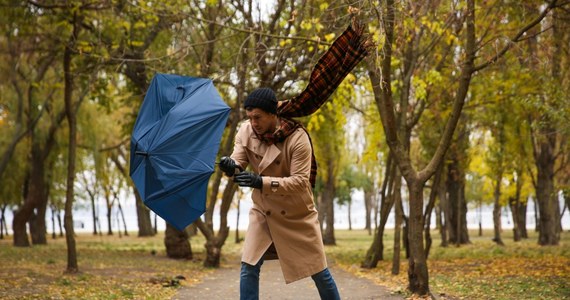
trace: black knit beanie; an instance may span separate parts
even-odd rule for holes
[[[277,110],[277,103],[278,103],[276,95],[271,88],[259,88],[252,91],[247,97],[244,103],[244,108],[258,108],[264,111],[269,113],[276,114]]]

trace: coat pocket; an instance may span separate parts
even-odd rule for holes
[[[305,197],[298,195],[268,195],[265,197],[267,201],[266,203],[270,204],[272,211],[281,215],[286,218],[293,218],[304,217],[309,213],[314,210],[314,204],[310,200],[306,201]]]

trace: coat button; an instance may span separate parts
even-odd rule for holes
[[[281,212],[282,215],[285,215],[286,213],[285,209],[284,211],[283,209]]]
[[[266,211],[266,215],[269,216],[271,215],[271,211],[267,210],[269,211]]]

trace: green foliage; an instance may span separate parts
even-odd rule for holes
[[[337,202],[342,205],[348,203],[352,201],[352,191],[361,189],[365,191],[369,191],[373,188],[373,184],[372,180],[369,175],[356,168],[354,165],[345,165],[341,172],[339,176],[337,188],[336,192]]]

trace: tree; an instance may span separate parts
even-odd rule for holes
[[[369,176],[358,168],[354,167],[356,162],[351,163],[353,164],[345,165],[342,170],[339,177],[338,189],[336,194],[338,204],[343,205],[345,204],[348,205],[349,230],[352,230],[351,218],[351,214],[352,194],[355,190],[361,190],[365,193],[370,193],[372,189],[372,182]],[[371,225],[370,224],[370,220],[369,218],[367,226]],[[368,227],[364,229],[368,229]]]
[[[76,154],[77,146],[77,128],[76,111],[79,107],[79,102],[74,102],[73,97],[74,80],[71,67],[72,55],[76,46],[75,44],[78,38],[80,29],[80,18],[75,11],[72,21],[72,32],[68,42],[65,46],[63,57],[64,87],[64,94],[65,112],[68,124],[69,130],[68,163],[67,168],[67,186],[65,207],[64,224],[66,234],[67,254],[67,267],[66,272],[71,273],[78,273],[77,254],[73,221],[73,210],[75,177]]]
[[[334,201],[335,197],[338,193],[338,188],[337,179],[340,174],[342,166],[340,159],[344,143],[344,136],[340,134],[346,121],[340,105],[334,101],[327,103],[318,111],[312,115],[307,128],[313,139],[313,148],[317,159],[317,163],[320,167],[318,170],[318,176],[322,186],[319,193],[318,202],[319,220],[322,227],[323,243],[326,245],[336,245],[336,240],[334,234]]]
[[[541,37],[533,37],[528,46],[529,54],[536,58],[546,56],[551,57],[543,70],[536,61],[531,64],[531,70],[535,71],[540,74],[549,74],[549,76],[539,76],[537,87],[539,91],[530,103],[534,109],[528,114],[532,123],[531,132],[533,154],[537,171],[536,178],[536,195],[539,208],[539,237],[538,244],[543,245],[559,245],[561,228],[560,219],[560,210],[555,182],[555,166],[557,158],[561,156],[556,149],[563,149],[558,146],[562,139],[557,129],[557,124],[565,118],[567,123],[568,115],[560,115],[557,111],[564,111],[563,106],[567,99],[564,92],[558,87],[564,87],[567,82],[567,76],[561,76],[561,65],[568,65],[568,58],[562,54],[569,36],[567,22],[563,22],[562,16],[563,10],[554,12],[551,21],[552,33],[544,37],[544,41],[549,43],[551,47],[546,48],[544,52],[537,47]]]
[[[219,79],[215,80],[225,99],[231,99],[228,104],[233,108],[225,135],[219,151],[219,155],[228,155],[232,152],[233,140],[239,123],[244,117],[241,106],[246,93],[259,86],[271,88],[277,92],[278,98],[283,99],[301,90],[303,81],[298,81],[299,77],[303,78],[311,70],[305,67],[316,59],[317,51],[335,36],[321,31],[324,27],[319,20],[320,10],[307,10],[308,4],[282,1],[277,2],[273,13],[266,17],[261,15],[259,8],[254,6],[252,1],[232,1],[230,6],[220,3],[195,6],[198,11],[189,13],[187,16],[203,29],[191,31],[191,42],[186,42],[201,60],[197,63],[203,67],[201,76],[219,75]],[[227,214],[237,187],[233,184],[224,180],[221,172],[217,169],[211,181],[206,213],[203,220],[197,220],[196,225],[206,238],[206,247],[207,257],[204,262],[205,266],[218,267],[222,248],[228,235]],[[214,229],[213,219],[214,209],[218,203],[220,208],[220,230],[216,233]],[[209,46],[204,50],[205,45],[214,45],[222,51],[210,51]],[[229,17],[234,15],[241,16],[242,20]],[[320,7],[328,13],[325,5]],[[218,22],[221,18],[226,22]],[[211,63],[204,65],[209,59]],[[227,36],[235,37],[230,40]],[[234,75],[237,79],[231,80]],[[224,190],[220,193],[222,186]]]
[[[10,17],[3,19],[10,22],[5,32],[17,32],[21,34],[3,36],[3,40],[7,47],[8,51],[2,54],[13,64],[8,64],[13,68],[5,74],[18,74],[9,81],[12,85],[15,108],[8,116],[15,121],[15,131],[11,133],[12,138],[5,151],[3,150],[1,177],[5,169],[6,164],[12,157],[16,146],[24,137],[28,138],[27,144],[30,157],[24,188],[24,201],[19,207],[13,218],[14,246],[28,247],[30,243],[27,233],[26,224],[37,210],[36,224],[30,228],[35,231],[33,242],[37,244],[45,243],[45,205],[47,201],[44,162],[47,158],[55,143],[55,134],[64,118],[61,108],[53,103],[57,94],[56,79],[50,70],[55,63],[57,53],[56,40],[48,41],[44,38],[57,33],[57,29],[51,31],[43,26],[33,26],[34,20],[38,25],[48,21],[49,17],[40,16],[26,5],[14,7],[10,12]],[[17,64],[21,60],[29,62],[28,64]],[[38,45],[36,38],[44,42]]]
[[[409,232],[410,253],[408,274],[409,288],[412,292],[421,295],[429,294],[429,280],[422,231],[424,226],[423,211],[423,188],[426,182],[435,172],[451,142],[452,137],[459,121],[462,109],[468,94],[470,82],[474,73],[483,69],[501,57],[518,41],[527,30],[540,22],[557,3],[552,1],[538,17],[509,40],[499,52],[479,65],[475,65],[478,52],[484,51],[477,44],[476,32],[475,1],[467,1],[464,7],[453,7],[454,13],[450,15],[457,19],[461,25],[456,27],[464,32],[464,43],[460,45],[462,53],[453,94],[453,103],[444,131],[434,155],[429,162],[419,171],[413,166],[409,151],[409,138],[402,129],[406,114],[414,108],[406,105],[409,97],[401,97],[402,101],[396,106],[393,100],[392,83],[393,66],[392,58],[395,53],[393,47],[397,41],[395,37],[396,12],[399,7],[392,1],[387,1],[383,13],[379,13],[381,8],[376,8],[379,23],[383,28],[385,35],[377,66],[373,61],[368,68],[372,84],[375,98],[386,137],[386,141],[407,184],[410,201]],[[412,30],[397,36],[409,36],[410,42],[420,38],[422,31]],[[429,11],[437,5],[427,6],[417,5],[412,7],[412,12]],[[423,107],[419,104],[415,109]]]

